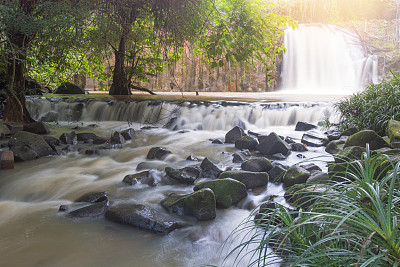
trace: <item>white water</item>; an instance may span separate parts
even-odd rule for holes
[[[290,28],[285,31],[284,41],[287,51],[283,56],[282,87],[285,90],[293,90],[307,93],[337,93],[341,92],[345,93],[358,91],[364,88],[367,83],[378,81],[378,60],[377,56],[371,55],[366,55],[359,39],[357,35],[345,29],[332,25],[313,24],[309,25],[299,25],[298,29],[294,30]]]

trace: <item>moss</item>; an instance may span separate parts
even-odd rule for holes
[[[395,120],[390,120],[388,123],[388,134],[391,146],[395,148],[400,148],[400,122]]]

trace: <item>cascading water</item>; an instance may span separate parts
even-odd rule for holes
[[[366,55],[360,40],[357,35],[345,29],[332,25],[312,24],[310,25],[299,25],[298,29],[286,29],[285,34],[284,41],[287,52],[283,55],[283,64],[281,76],[282,82],[281,88],[285,90],[323,94],[326,93],[350,93],[358,91],[371,81],[375,83],[378,82],[378,57],[373,55]]]

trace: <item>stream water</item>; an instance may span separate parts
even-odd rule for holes
[[[186,159],[189,155],[215,158],[226,168],[239,169],[241,164],[232,163],[232,154],[238,151],[230,144],[215,145],[210,141],[217,138],[223,140],[226,132],[237,125],[255,132],[267,134],[273,131],[283,136],[289,136],[299,141],[303,133],[294,131],[296,121],[303,121],[315,124],[327,117],[333,122],[338,120],[333,111],[330,103],[311,102],[297,103],[190,102],[68,100],[37,98],[27,100],[28,108],[35,119],[50,121],[51,135],[58,137],[64,132],[93,132],[102,137],[109,137],[114,131],[135,128],[137,136],[118,150],[101,150],[100,155],[89,156],[74,152],[17,164],[13,170],[2,170],[0,182],[0,266],[196,266],[211,264],[222,266],[246,266],[248,258],[241,262],[234,262],[234,257],[222,262],[230,246],[235,246],[241,241],[242,236],[222,247],[234,229],[250,215],[250,210],[269,196],[277,195],[276,201],[284,202],[282,185],[271,183],[262,192],[252,192],[236,206],[225,210],[218,210],[216,219],[208,222],[197,222],[189,217],[178,217],[193,225],[165,235],[158,235],[108,221],[103,218],[88,220],[82,219],[78,220],[70,219],[58,211],[60,205],[68,205],[85,193],[96,191],[105,191],[109,193],[111,203],[126,202],[143,203],[162,213],[166,212],[158,203],[171,193],[192,193],[192,186],[174,185],[162,182],[156,187],[138,184],[130,187],[121,182],[125,175],[135,173],[139,163],[146,162],[161,170],[166,166],[177,168],[200,164]],[[146,155],[150,148],[157,146],[167,148],[173,152],[163,161],[146,161]],[[311,148],[302,153],[306,160],[326,154],[322,148]],[[279,162],[290,166],[302,160],[293,152],[288,158]],[[315,161],[322,169],[326,171],[326,163]],[[158,179],[163,180],[162,171],[156,172]],[[286,66],[294,66],[295,62],[285,62]],[[286,68],[285,73],[296,71]],[[149,128],[141,128],[147,125],[153,126]],[[301,85],[300,81],[291,83]],[[310,72],[319,72],[313,68]],[[291,42],[288,49],[295,43]]]

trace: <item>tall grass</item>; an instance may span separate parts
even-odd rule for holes
[[[400,260],[400,220],[399,163],[395,164],[389,160],[392,170],[382,177],[379,166],[384,157],[377,155],[372,157],[367,146],[367,152],[363,155],[361,160],[356,162],[355,167],[338,182],[333,181],[321,189],[321,185],[312,185],[317,189],[312,196],[309,208],[296,210],[280,205],[277,209],[272,209],[263,213],[261,219],[254,221],[250,218],[232,235],[233,239],[238,232],[244,231],[248,233],[247,239],[242,241],[240,245],[232,248],[229,257],[236,254],[236,264],[248,257],[247,266],[269,266],[275,263],[284,266],[399,266]]]
[[[341,126],[346,127],[356,126],[360,129],[370,129],[375,131],[381,135],[385,135],[387,124],[390,119],[400,120],[400,79],[399,74],[394,74],[393,78],[385,80],[378,84],[371,84],[363,91],[355,94],[335,104],[335,108],[340,112],[342,120]]]

